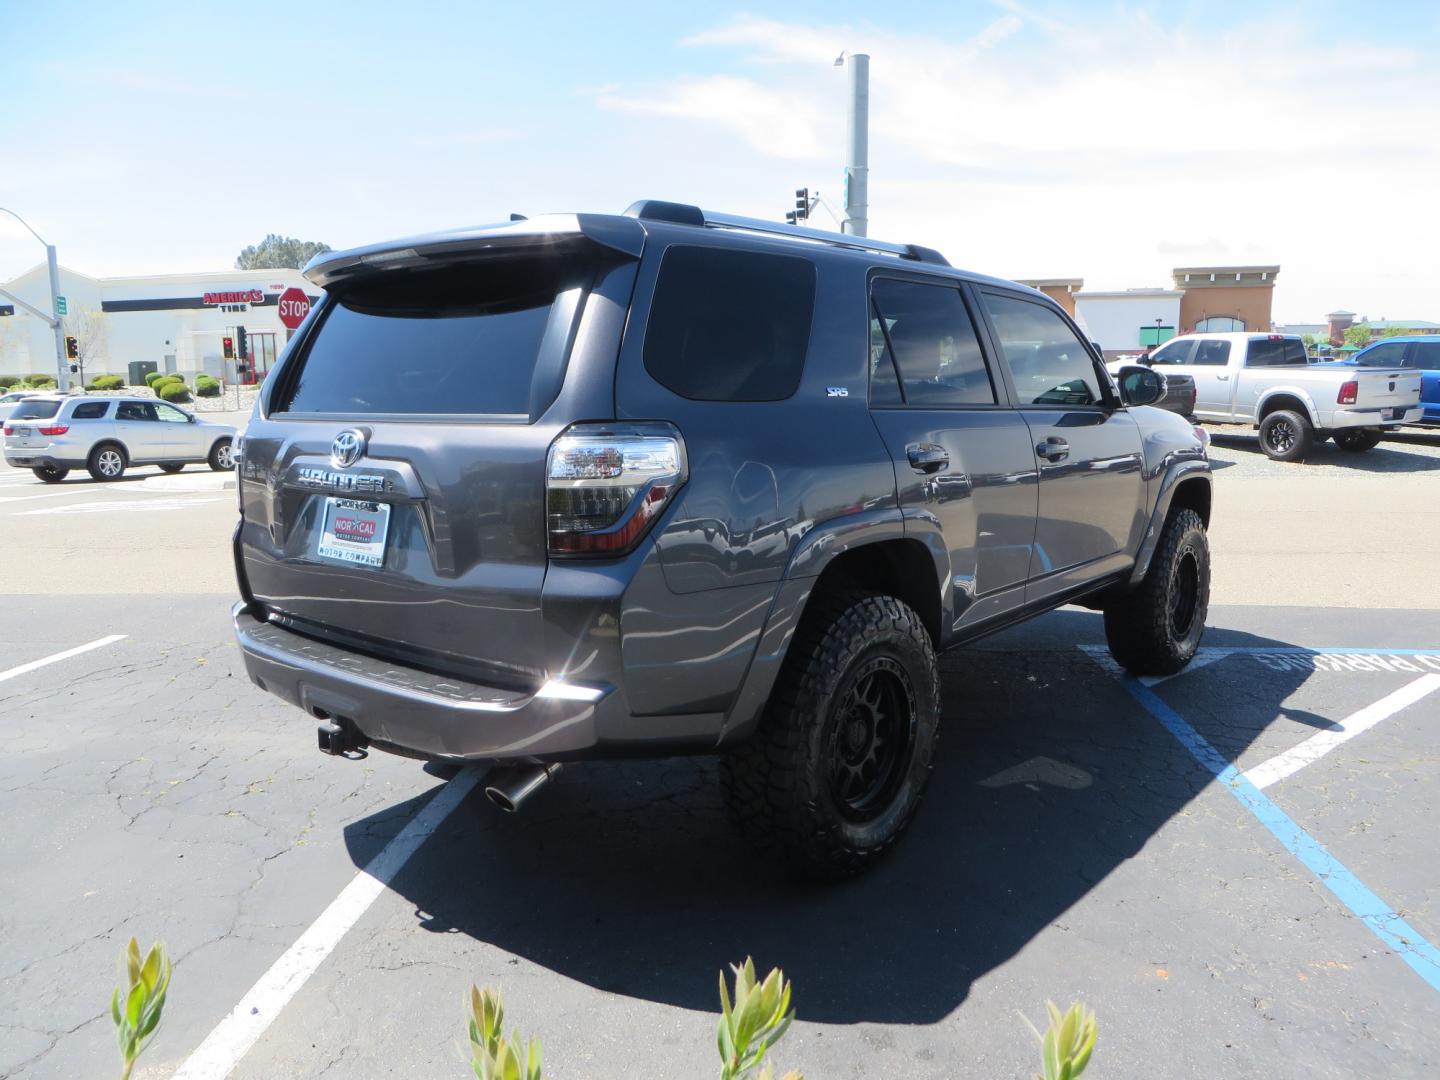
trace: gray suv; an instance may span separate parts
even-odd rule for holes
[[[1211,473],[1202,442],[1184,418],[1150,406],[1164,391],[1149,369],[1126,371],[1124,399],[1064,310],[1035,290],[954,269],[936,251],[704,212],[694,206],[645,201],[618,215],[547,216],[317,256],[305,274],[326,292],[266,383],[237,456],[242,519],[234,543],[241,596],[233,619],[251,680],[316,717],[323,751],[357,757],[368,747],[435,761],[490,764],[489,797],[513,810],[568,760],[718,752],[727,801],[741,827],[811,873],[830,877],[860,871],[897,839],[917,809],[929,774],[941,710],[936,654],[1068,602],[1101,610],[1112,654],[1133,673],[1175,673],[1193,657],[1203,632],[1208,602]]]

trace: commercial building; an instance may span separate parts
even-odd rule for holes
[[[85,380],[101,374],[129,375],[132,361],[154,363],[154,370],[191,375],[204,372],[229,382],[252,383],[263,377],[280,353],[289,333],[279,318],[279,295],[296,286],[314,303],[319,292],[295,270],[278,269],[96,278],[61,266],[59,294],[65,298],[64,334],[76,337]],[[0,375],[56,374],[55,334],[46,322],[0,295]],[[1,285],[0,289],[41,310],[49,310],[51,301],[46,267],[42,264]],[[240,328],[244,329],[250,358],[224,358],[224,338],[237,342]]]
[[[1182,333],[1245,330],[1269,331],[1272,327],[1272,298],[1279,265],[1262,266],[1184,267],[1172,270],[1172,288],[1136,288],[1112,291],[1084,290],[1082,278],[1036,278],[1020,282],[1043,291],[1063,306],[1109,358],[1139,353]]]

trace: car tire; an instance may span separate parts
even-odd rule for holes
[[[1259,424],[1259,437],[1262,450],[1272,460],[1287,462],[1299,462],[1306,458],[1314,442],[1314,431],[1307,418],[1296,412],[1288,410],[1277,410],[1266,415]]]
[[[1142,584],[1104,607],[1104,624],[1109,652],[1120,665],[1134,675],[1172,675],[1182,670],[1192,659],[1204,634],[1209,599],[1210,563],[1208,539],[1202,519],[1194,510],[1183,509],[1170,513]]]
[[[118,443],[102,443],[93,449],[87,461],[87,469],[91,477],[97,481],[113,481],[121,478],[128,464],[128,460],[124,450]]]
[[[1356,453],[1368,451],[1378,446],[1381,441],[1382,436],[1380,432],[1362,429],[1339,432],[1333,436],[1338,447],[1348,452]]]
[[[217,441],[212,448],[208,457],[208,463],[210,468],[215,471],[231,471],[234,467],[234,463],[231,439],[226,438]]]
[[[184,463],[178,463],[173,462],[169,463],[160,463],[158,466],[162,472],[169,474],[174,474],[180,472],[184,467]]]
[[[764,847],[778,849],[787,865],[805,877],[831,880],[853,875],[868,868],[897,841],[919,807],[928,778],[938,733],[939,678],[933,643],[918,613],[894,597],[850,592],[822,599],[807,614],[792,644],[756,734],[721,760],[722,786],[730,815],[743,832]]]
[[[32,468],[32,471],[37,478],[46,483],[60,483],[69,475],[70,469],[53,466],[37,466]]]

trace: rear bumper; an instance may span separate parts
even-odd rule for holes
[[[1408,407],[1403,413],[1397,412],[1389,419],[1384,418],[1393,411],[1389,408],[1350,409],[1338,408],[1332,413],[1327,427],[1331,430],[1339,430],[1351,428],[1384,428],[1397,427],[1407,423],[1415,423],[1419,421],[1423,411],[1420,405]]]
[[[249,677],[259,687],[303,709],[314,718],[345,721],[376,747],[408,756],[453,761],[545,761],[713,749],[724,718],[718,714],[653,717],[631,717],[621,691],[609,685],[548,682],[536,692],[509,690],[405,667],[322,642],[259,619],[243,601],[232,609],[233,623]]]
[[[65,457],[58,457],[48,449],[27,450],[23,449],[6,450],[5,455],[6,464],[13,467],[28,468],[45,467],[75,469],[86,467],[84,458],[76,460]]]

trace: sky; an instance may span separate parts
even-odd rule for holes
[[[97,276],[229,269],[239,249],[273,232],[345,246],[543,211],[619,211],[637,198],[665,198],[778,221],[802,185],[841,202],[848,72],[832,63],[841,50],[871,54],[870,236],[937,247],[957,266],[1004,277],[1081,277],[1090,289],[1168,286],[1174,266],[1280,264],[1273,311],[1277,322],[1317,322],[1337,307],[1382,319],[1440,319],[1440,3],[1388,2],[1017,3],[1010,0],[726,7],[720,4],[350,2],[343,4],[72,3],[0,0],[0,205],[20,214],[57,249],[62,264]],[[44,253],[20,226],[0,214],[0,281],[30,268]]]

